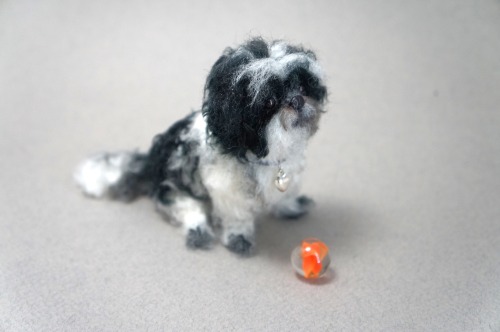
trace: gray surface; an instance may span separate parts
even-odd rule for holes
[[[0,331],[158,330],[267,330],[274,331],[335,330],[500,331],[500,55],[500,5],[498,1],[383,1],[317,1],[256,1],[241,2],[93,1],[0,1],[0,10],[0,256]],[[152,136],[200,105],[204,79],[211,65],[225,46],[237,44],[254,33],[301,42],[316,49],[329,78],[330,102],[319,133],[311,143],[304,190],[316,199],[317,207],[309,217],[295,224],[269,220],[258,229],[259,251],[255,257],[240,260],[219,246],[208,252],[187,251],[180,233],[158,217],[147,199],[130,205],[85,199],[73,185],[70,174],[81,157],[96,151],[148,147]],[[334,271],[320,284],[307,284],[293,275],[288,255],[297,242],[308,235],[319,236],[331,245]]]

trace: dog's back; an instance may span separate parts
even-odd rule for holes
[[[135,151],[107,152],[94,155],[86,159],[78,166],[74,176],[77,183],[88,196],[96,198],[107,197],[123,201],[131,201],[142,195],[149,195],[163,202],[168,202],[177,191],[182,191],[196,198],[205,199],[207,195],[198,175],[199,155],[197,151],[200,145],[199,139],[190,132],[196,112],[175,123],[165,133],[155,136],[151,149],[146,154]]]

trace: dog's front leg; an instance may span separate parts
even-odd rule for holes
[[[252,192],[252,184],[244,174],[245,171],[239,165],[228,160],[223,160],[212,167],[204,169],[204,183],[210,195],[212,206],[212,219],[214,223],[218,224],[222,227],[221,242],[231,251],[243,255],[248,255],[252,253],[255,245],[255,226],[254,222],[258,211],[258,202]]]
[[[240,192],[215,191],[211,193],[213,209],[212,214],[214,220],[219,222],[222,227],[221,242],[231,251],[243,255],[248,255],[252,253],[255,245],[255,213],[253,213],[254,207],[254,199],[250,197],[246,197]]]

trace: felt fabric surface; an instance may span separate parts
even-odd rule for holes
[[[0,279],[0,331],[179,331],[210,330],[217,331],[500,331],[500,37],[500,3],[496,1],[196,1],[46,1],[0,1]],[[310,143],[303,191],[317,201],[314,210],[301,221],[287,222],[268,218],[258,225],[256,256],[240,259],[219,245],[208,251],[186,250],[184,237],[157,214],[148,198],[129,204],[84,198],[72,181],[72,170],[81,159],[93,152],[148,148],[153,136],[193,110],[200,109],[205,75],[226,46],[235,46],[252,35],[286,39],[314,49],[327,74],[329,101],[318,132]],[[295,275],[290,264],[290,252],[304,237],[317,236],[331,247],[332,268],[324,279],[309,284]]]

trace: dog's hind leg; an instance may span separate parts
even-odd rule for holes
[[[214,241],[215,236],[210,223],[207,212],[208,206],[206,201],[200,200],[179,191],[174,191],[168,190],[161,193],[160,191],[154,198],[155,203],[158,212],[164,216],[168,221],[175,225],[181,226],[186,238],[186,244],[189,248],[198,249],[205,249],[210,248]]]

